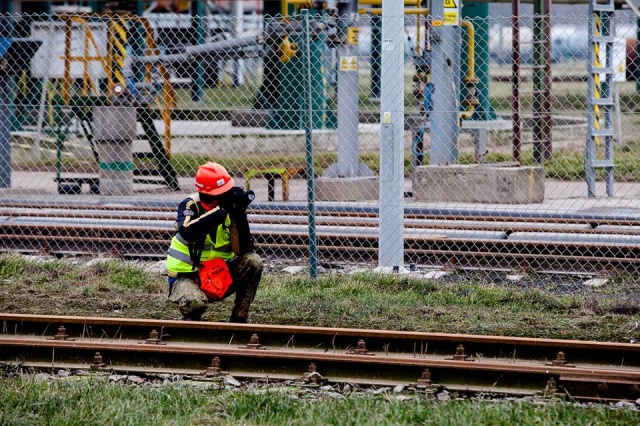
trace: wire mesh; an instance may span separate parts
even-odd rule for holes
[[[379,248],[392,242],[379,239],[378,213],[381,164],[381,90],[384,84],[401,84],[404,95],[404,186],[395,190],[403,193],[405,264],[452,268],[481,266],[514,270],[561,269],[573,272],[596,272],[621,267],[638,270],[640,177],[637,107],[639,94],[635,17],[625,10],[604,14],[499,16],[461,13],[458,25],[441,24],[418,4],[404,16],[404,27],[396,30],[404,45],[404,75],[381,75],[381,64],[386,40],[381,39],[383,19],[374,6],[363,6],[357,14],[342,15],[314,4],[288,8],[287,17],[251,13],[240,17],[206,9],[200,17],[182,13],[3,15],[2,93],[0,121],[0,196],[3,201],[3,250],[162,256],[168,246],[175,208],[186,195],[193,192],[196,167],[210,160],[222,164],[240,185],[257,193],[249,212],[259,252],[269,258],[308,259],[311,233],[321,267],[351,264],[375,267]],[[309,25],[304,27],[300,7],[310,7]],[[589,169],[594,183],[592,194],[587,185]],[[587,155],[589,140],[593,142],[593,158]],[[317,215],[310,229],[310,211]],[[515,22],[520,36],[514,42]]]

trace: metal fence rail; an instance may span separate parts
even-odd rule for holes
[[[231,17],[150,17],[122,14],[3,15],[4,38],[0,38],[0,199],[3,204],[63,203],[74,205],[123,203],[151,209],[159,202],[177,205],[187,193],[194,192],[193,179],[196,168],[207,160],[222,163],[240,184],[257,192],[255,215],[271,204],[297,211],[307,203],[311,267],[323,253],[314,253],[314,210],[323,206],[343,206],[342,216],[349,216],[351,209],[371,209],[381,222],[355,222],[361,233],[378,232],[377,248],[398,244],[383,229],[389,225],[382,213],[392,199],[399,219],[404,211],[442,212],[448,219],[441,232],[475,219],[465,211],[496,218],[537,217],[550,224],[604,214],[631,220],[629,227],[615,227],[616,238],[603,244],[602,253],[590,246],[591,255],[604,257],[616,240],[636,245],[640,215],[640,121],[635,113],[640,100],[636,31],[631,11],[591,9],[590,15],[552,17],[543,9],[526,16],[492,16],[486,3],[426,9],[420,1],[405,5],[402,16],[386,16],[376,5],[360,4],[356,10],[303,9],[292,3],[287,18],[253,15],[239,27]],[[550,248],[579,243],[586,233],[573,230],[559,233],[508,233],[505,238],[547,242]],[[398,72],[390,74],[386,58],[397,45],[404,53]],[[438,231],[437,223],[426,229],[411,225],[411,235],[421,239]],[[390,185],[391,174],[394,164],[403,164],[403,179]],[[359,259],[356,250],[344,262],[370,264],[370,254]],[[404,130],[401,135],[384,130],[398,117]],[[423,254],[406,251],[404,263],[418,263]],[[385,146],[388,140],[400,141],[399,154]],[[395,18],[401,24],[385,28],[385,20]],[[579,262],[570,267],[580,273]]]

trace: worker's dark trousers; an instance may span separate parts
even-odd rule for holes
[[[235,303],[231,314],[230,321],[243,323],[247,322],[250,306],[255,296],[262,275],[263,265],[259,256],[254,253],[249,253],[227,261],[229,269],[233,282],[222,299],[225,299],[235,293]],[[184,319],[198,321],[207,309],[207,305],[210,301],[204,293],[200,290],[199,285],[195,279],[188,277],[181,277],[174,281],[169,288],[168,300],[177,304]]]

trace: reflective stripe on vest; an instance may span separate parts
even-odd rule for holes
[[[189,245],[177,232],[172,239],[166,262],[166,267],[167,271],[177,273],[188,273],[194,271],[193,263],[189,254]],[[228,260],[234,257],[231,247],[229,233],[225,229],[229,230],[230,222],[228,215],[225,221],[225,226],[218,226],[216,233],[217,246],[214,244],[209,235],[207,235],[200,260],[204,261],[216,258],[221,258]]]

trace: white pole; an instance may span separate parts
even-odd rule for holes
[[[400,271],[404,263],[403,239],[404,205],[404,88],[403,80],[404,74],[404,0],[385,0],[382,5],[381,92],[380,117],[381,121],[380,146],[380,165],[379,230],[379,267]]]

